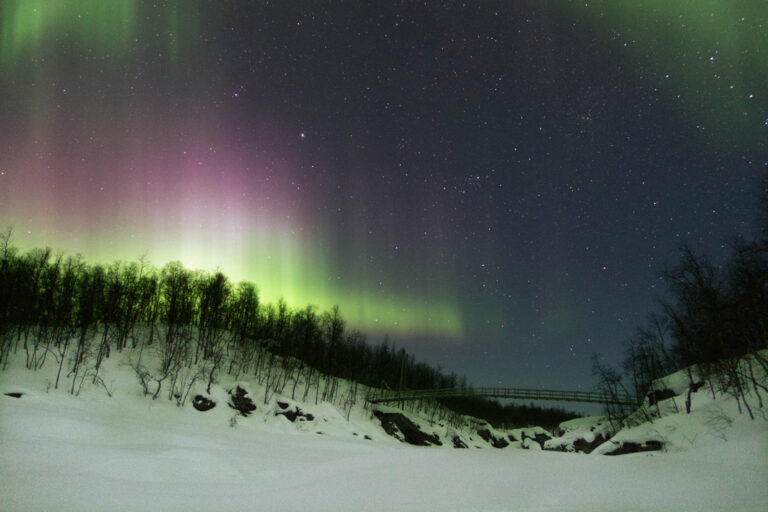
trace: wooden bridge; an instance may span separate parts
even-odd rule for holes
[[[477,397],[507,399],[561,401],[637,406],[642,400],[637,397],[625,394],[619,395],[613,395],[596,392],[548,390],[532,389],[484,387],[459,389],[453,388],[441,389],[379,391],[372,394],[366,400],[371,403],[377,403],[419,400],[430,400],[469,397]]]

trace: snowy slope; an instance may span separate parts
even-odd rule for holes
[[[668,390],[678,394],[650,406],[647,397],[644,405],[648,414],[637,413],[626,420],[627,426],[619,431],[613,438],[596,449],[594,454],[604,454],[616,449],[617,445],[628,442],[641,443],[655,442],[662,445],[664,451],[671,452],[706,449],[721,449],[735,453],[736,447],[729,446],[728,442],[734,440],[738,442],[752,440],[747,445],[754,444],[758,453],[768,460],[768,416],[765,408],[759,408],[760,399],[768,399],[768,395],[764,393],[759,397],[752,391],[746,397],[756,418],[751,421],[743,404],[739,404],[735,397],[704,385],[690,393],[691,404],[690,413],[686,413],[685,401],[690,382],[684,369],[657,381],[655,389]]]
[[[768,499],[767,421],[735,418],[726,429],[727,442],[716,436],[697,444],[696,450],[604,457],[521,450],[516,443],[502,450],[492,449],[470,431],[458,431],[486,449],[454,449],[450,446],[421,448],[403,444],[384,433],[379,422],[360,406],[352,408],[349,422],[338,404],[297,404],[315,416],[313,421],[294,423],[273,414],[280,409],[275,396],[265,406],[258,397],[259,388],[246,379],[238,382],[253,392],[258,411],[230,426],[234,411],[223,404],[235,382],[224,381],[211,390],[218,407],[203,413],[160,397],[154,401],[144,396],[132,370],[113,355],[103,373],[111,398],[98,386],[87,386],[78,398],[47,387],[52,375],[48,366],[35,373],[15,365],[0,374],[0,393],[22,392],[21,399],[0,395],[0,511],[234,510],[764,510]],[[425,431],[454,428],[414,418]]]
[[[738,453],[733,443],[729,445],[723,444],[735,439],[737,444],[747,441],[746,446],[754,446],[758,455],[768,459],[768,415],[765,408],[760,406],[761,400],[768,399],[768,395],[764,392],[759,396],[752,390],[745,396],[756,419],[752,420],[746,412],[742,400],[741,407],[734,396],[719,391],[701,383],[691,389],[690,398],[691,403],[690,412],[686,412],[685,404],[691,382],[688,371],[682,370],[656,381],[654,387],[668,397],[652,404],[647,396],[642,407],[625,419],[616,432],[606,416],[580,418],[561,423],[559,436],[544,443],[544,449],[566,451],[585,451],[597,455],[611,454],[628,446],[643,449],[657,449],[665,453],[674,452],[721,449],[734,455]],[[767,381],[766,376],[756,373],[757,377]],[[589,450],[584,450],[585,445],[589,445]],[[691,376],[697,373],[691,369]]]

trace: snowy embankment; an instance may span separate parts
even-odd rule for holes
[[[755,444],[763,457],[768,456],[768,415],[762,403],[768,396],[764,391],[750,389],[743,399],[737,400],[734,395],[720,391],[716,386],[703,379],[696,378],[696,371],[682,370],[654,382],[654,399],[646,397],[642,407],[623,420],[616,431],[606,417],[581,418],[565,422],[560,425],[561,435],[544,443],[544,449],[572,452],[584,452],[599,455],[616,455],[625,453],[645,451],[679,452],[709,448],[724,445],[726,450],[736,447],[722,444],[734,439],[739,443],[754,438],[750,444]],[[753,370],[760,382],[768,381],[760,368],[757,364]],[[751,420],[746,410],[748,404],[755,419]],[[733,451],[733,455],[737,457],[738,451]]]
[[[134,372],[116,353],[107,362],[102,375],[112,398],[99,386],[86,384],[79,398],[48,386],[55,378],[54,364],[35,372],[24,369],[22,359],[0,374],[0,503],[0,511],[167,510],[582,510],[764,510],[768,499],[768,422],[733,413],[725,398],[719,405],[731,422],[709,434],[698,432],[687,451],[654,452],[613,457],[524,450],[516,442],[499,451],[468,428],[432,425],[423,418],[410,417],[426,432],[449,440],[453,434],[482,449],[454,449],[448,442],[439,447],[416,447],[401,443],[384,432],[380,421],[359,403],[348,412],[338,405],[295,402],[273,395],[266,405],[257,398],[258,384],[246,380],[215,384],[210,395],[218,406],[201,413],[188,403],[181,407],[164,397],[153,401],[144,394]],[[253,392],[257,410],[245,418],[225,405],[231,398],[227,391],[239,385]],[[293,422],[278,412],[285,410],[278,401],[313,415]],[[653,426],[670,440],[670,428],[657,419]],[[694,405],[704,406],[704,398],[696,395]],[[8,392],[23,393],[19,399],[4,395]],[[687,438],[692,429],[677,427]],[[491,430],[494,437],[509,434]]]

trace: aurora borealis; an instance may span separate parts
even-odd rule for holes
[[[0,227],[14,225],[16,243],[23,248],[49,246],[96,261],[133,260],[145,253],[156,266],[177,259],[190,268],[221,269],[234,280],[252,280],[267,301],[284,297],[292,306],[339,304],[346,319],[377,343],[385,336],[429,362],[467,376],[473,384],[555,388],[591,385],[589,355],[596,350],[615,357],[628,333],[654,308],[662,268],[676,261],[676,251],[684,241],[709,254],[721,250],[724,238],[752,233],[760,180],[768,165],[768,10],[766,2],[499,2],[459,3],[363,2],[359,3],[82,0],[4,0],[0,5]]]

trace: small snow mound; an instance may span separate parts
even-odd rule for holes
[[[534,439],[529,437],[527,437],[522,440],[521,446],[523,449],[535,451],[541,451],[542,449],[541,445]]]

